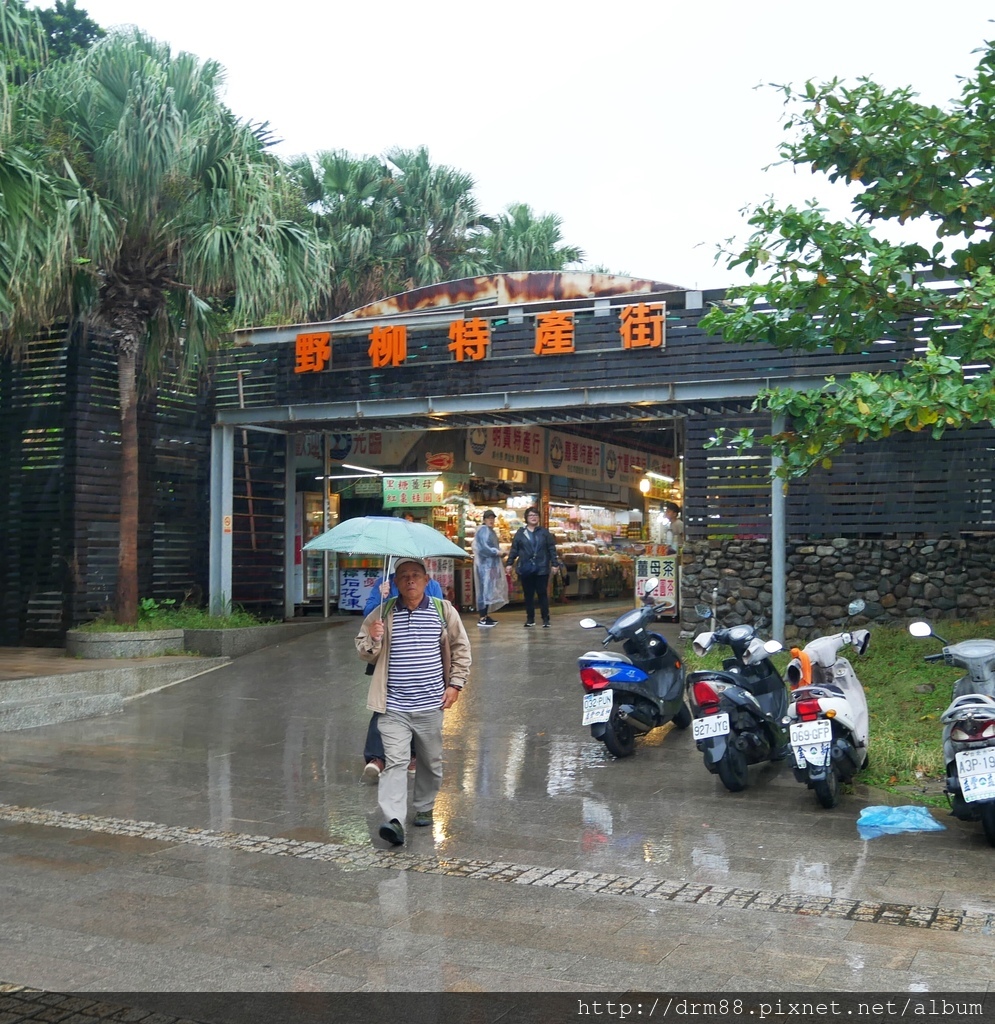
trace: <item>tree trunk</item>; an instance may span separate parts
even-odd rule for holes
[[[129,336],[119,344],[118,359],[119,401],[121,422],[119,548],[115,611],[115,619],[119,624],[132,624],[138,620],[138,572],[137,559],[139,503],[138,492],[137,346]]]

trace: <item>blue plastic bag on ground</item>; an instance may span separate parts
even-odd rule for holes
[[[875,805],[863,808],[858,819],[857,826],[861,839],[871,839],[882,835],[913,832],[945,830],[946,827],[934,818],[927,807],[918,805],[898,806]]]

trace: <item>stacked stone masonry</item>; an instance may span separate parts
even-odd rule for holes
[[[835,538],[830,540],[790,539],[786,547],[786,640],[809,640],[843,621],[848,603],[859,596],[867,606],[853,626],[868,622],[899,624],[921,618],[936,621],[946,619],[972,620],[989,615],[995,604],[995,536],[900,540]],[[770,541],[723,539],[687,542],[682,553],[681,582],[681,622],[688,628],[695,628],[695,604],[712,604],[715,589],[718,625],[726,626],[741,622],[770,621],[772,601]]]

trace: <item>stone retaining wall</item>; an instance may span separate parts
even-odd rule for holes
[[[995,605],[995,537],[973,537],[960,539],[916,540],[861,540],[845,538],[813,541],[799,538],[789,539],[786,552],[787,586],[785,639],[809,639],[839,625],[851,600],[860,596],[868,605],[858,622],[903,623],[920,617],[933,621],[945,619],[976,619],[990,614]],[[771,553],[769,540],[687,541],[682,552],[681,619],[686,628],[695,629],[695,603],[712,604],[713,589],[718,588],[717,617],[721,626],[771,617]]]

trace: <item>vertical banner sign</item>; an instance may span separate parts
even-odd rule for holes
[[[648,545],[645,553],[636,559],[635,568],[635,596],[637,604],[642,604],[647,579],[656,577],[660,582],[653,595],[653,603],[665,614],[671,612],[677,616],[677,559],[675,555],[661,553],[668,550],[665,546]]]
[[[382,568],[370,567],[371,568],[348,569],[339,569],[338,578],[339,588],[338,607],[339,611],[362,611],[373,589],[375,582],[382,572]]]

